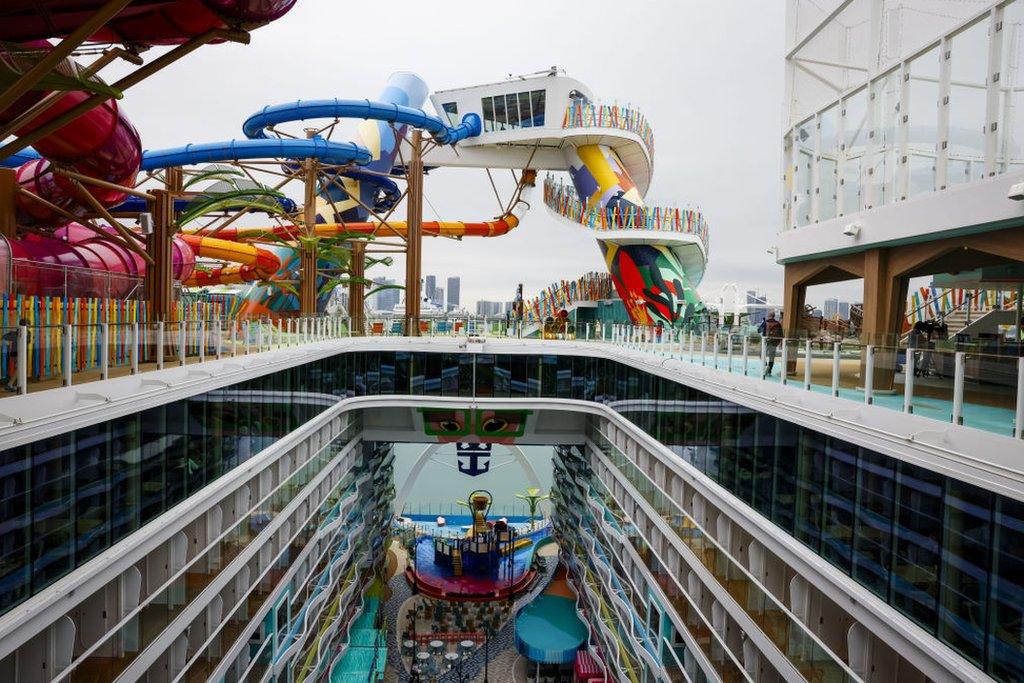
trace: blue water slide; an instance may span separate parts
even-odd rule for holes
[[[143,212],[148,211],[147,204],[147,200],[140,197],[131,196],[111,210],[118,212]],[[276,201],[281,208],[286,213],[295,213],[297,205],[295,201],[287,197],[276,197]],[[186,211],[196,199],[184,198],[176,198],[174,201],[174,211],[179,212]],[[225,207],[229,210],[235,210],[243,208],[248,205],[239,203],[241,204]],[[202,195],[202,191],[198,194]],[[256,213],[260,213],[257,209]]]
[[[426,130],[441,144],[452,144],[480,134],[482,129],[481,119],[477,114],[469,113],[464,116],[460,125],[456,127],[448,126],[440,117],[428,114],[421,109],[390,103],[368,100],[325,99],[305,101],[301,100],[290,103],[267,106],[248,118],[243,125],[243,133],[250,139],[267,139],[266,128],[280,123],[314,119],[350,118],[375,120],[407,125]]]
[[[332,142],[317,137],[309,139],[260,139],[238,140],[188,145],[161,150],[148,150],[144,152],[141,167],[143,171],[197,164],[272,158],[293,159],[316,158],[327,163],[340,165],[354,163],[360,165],[368,163],[372,157],[368,149],[350,142]]]
[[[375,198],[374,209],[380,212],[389,211],[401,198],[402,194],[398,185],[390,178],[376,174],[363,172],[358,169],[348,169],[340,171],[340,175],[369,184],[381,193]],[[332,195],[334,199],[338,199],[337,195],[343,195],[345,191],[341,188],[329,186],[322,190],[323,195]]]
[[[33,149],[29,147],[22,150],[4,159],[0,160],[0,167],[16,168],[28,162],[41,158],[39,154]]]

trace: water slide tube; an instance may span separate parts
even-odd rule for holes
[[[508,233],[518,225],[523,215],[529,208],[529,203],[521,196],[512,209],[494,221],[474,222],[450,221],[426,221],[422,223],[423,236],[431,237],[497,237]],[[408,228],[407,221],[397,221],[379,222],[317,223],[314,228],[316,236],[327,237],[354,233],[361,234],[376,234],[383,237],[395,235],[406,236]],[[294,236],[294,230],[285,226],[273,226],[271,227],[250,227],[226,228],[217,232],[217,238],[234,242],[258,241],[272,235],[276,238],[288,240]],[[526,188],[531,188],[535,171],[526,171],[528,175]]]
[[[176,44],[211,29],[232,28],[251,30],[281,17],[291,9],[297,0],[153,0],[135,0],[92,36],[89,40],[97,42],[155,44]],[[105,4],[107,0],[5,0],[0,7],[0,40],[25,41],[63,36],[75,30]]]
[[[190,234],[182,234],[176,238],[191,248],[198,256],[233,262],[238,265],[224,266],[205,271],[193,271],[189,278],[180,278],[184,286],[199,287],[217,284],[237,284],[271,279],[281,267],[281,259],[272,251],[255,246],[212,237]]]
[[[394,171],[398,156],[399,140],[407,131],[407,125],[394,125],[389,122],[365,119],[357,127],[355,142],[371,150],[373,159],[362,169],[342,173],[340,178],[332,178],[325,184],[317,198],[317,214],[324,222],[341,221],[367,221],[370,214],[368,206],[377,211],[388,211],[400,200],[401,194],[397,184],[385,175]],[[420,77],[410,72],[398,72],[390,76],[377,101],[390,105],[410,107],[422,107],[428,95],[428,87]],[[252,129],[252,134],[260,134],[263,129],[256,129],[257,122]]]
[[[86,185],[91,201],[71,180],[52,172],[51,161],[58,162],[83,175],[125,186],[133,186],[143,159],[139,135],[114,100],[110,100],[80,116],[37,142],[35,150],[15,155],[12,160],[21,162],[15,175],[18,183],[52,204],[73,215],[90,211],[93,200],[108,208],[123,202],[125,195],[120,191]],[[95,41],[176,44],[211,28],[230,27],[252,29],[280,17],[291,8],[296,0],[179,0],[171,3],[138,1],[127,8],[90,39]],[[141,276],[144,262],[137,254],[77,224],[38,202],[19,197],[17,201],[18,221],[25,225],[62,226],[54,237],[32,236],[17,240],[5,240],[2,249],[9,257]],[[26,41],[28,47],[49,48],[46,38],[63,35],[73,30],[103,4],[105,0],[6,0],[0,12],[0,39]],[[27,134],[90,97],[88,93],[75,91],[66,93],[46,111],[14,132],[18,135]],[[193,270],[195,255],[187,244],[179,240],[173,248],[175,278],[187,279]],[[0,123],[7,123],[50,93],[32,90],[0,114]],[[35,286],[44,292],[47,283],[36,281]]]

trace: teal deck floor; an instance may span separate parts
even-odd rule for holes
[[[1013,436],[1015,414],[1013,409],[972,403],[965,400],[963,408],[963,425],[985,431],[1006,436]],[[946,399],[922,396],[915,396],[912,402],[913,414],[949,424],[952,420],[953,398]],[[895,393],[874,392],[873,405],[902,412],[904,399],[902,391]],[[839,397],[862,404],[864,403],[864,392],[860,389],[840,388]],[[761,377],[762,365],[758,357],[750,356],[747,366],[747,377]],[[780,383],[781,356],[776,358],[774,372],[763,381]],[[727,354],[719,354],[717,361],[717,369],[727,373],[730,367]],[[731,367],[733,373],[743,374],[743,358],[734,354]],[[812,384],[810,390],[817,393],[831,394],[831,386]],[[799,388],[803,387],[803,378],[790,376],[788,380],[788,386]],[[713,354],[705,353],[705,367],[716,367]],[[681,357],[678,352],[671,353],[672,357],[689,363],[689,353],[684,351]],[[700,366],[700,352],[695,352],[692,363]],[[902,374],[897,374],[897,380],[901,382]]]

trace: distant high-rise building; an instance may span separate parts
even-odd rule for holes
[[[393,310],[400,300],[400,290],[393,288],[388,288],[377,292],[374,296],[373,308],[378,311],[389,312]],[[396,280],[379,277],[373,279],[373,284],[374,288],[387,285],[394,285]]]
[[[426,299],[433,302],[435,300],[436,282],[436,275],[427,275],[425,278],[425,282],[424,295]]]
[[[850,317],[850,303],[845,301],[840,301],[838,304],[838,317],[843,320],[848,320]]]
[[[484,316],[498,316],[503,315],[508,305],[506,302],[481,300],[476,303],[476,314]]]
[[[837,315],[839,311],[839,301],[835,298],[829,298],[824,301],[823,310],[824,319],[834,319]]]
[[[460,300],[460,287],[461,281],[460,277],[456,276],[447,278],[447,310],[454,310],[459,308]]]

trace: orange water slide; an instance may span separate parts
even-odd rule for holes
[[[182,284],[189,287],[198,287],[222,284],[237,284],[270,279],[281,268],[281,260],[272,251],[248,244],[212,237],[193,234],[181,234],[176,237],[190,245],[197,256],[231,262],[238,265],[221,266],[207,271],[196,270]]]

